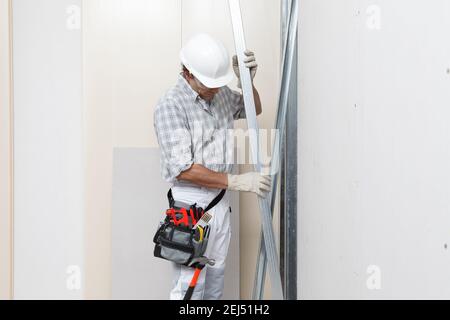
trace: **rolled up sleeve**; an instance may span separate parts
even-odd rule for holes
[[[180,173],[190,168],[193,164],[192,141],[190,131],[188,127],[188,123],[184,111],[178,108],[174,101],[168,101],[157,105],[154,115],[154,126],[161,152],[161,170],[163,179],[169,182],[175,182]]]

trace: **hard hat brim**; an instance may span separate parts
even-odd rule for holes
[[[208,88],[219,88],[228,85],[233,79],[233,71],[229,70],[227,74],[221,77],[213,79],[211,78],[205,77],[199,74],[195,74],[193,71],[193,74],[202,84]]]

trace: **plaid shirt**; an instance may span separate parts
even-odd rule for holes
[[[169,182],[177,182],[176,178],[181,172],[190,168],[193,163],[200,164],[211,170],[218,172],[231,172],[233,165],[234,136],[232,130],[234,126],[234,120],[245,118],[244,104],[242,95],[232,90],[226,86],[221,88],[209,105],[195,92],[184,78],[180,75],[176,85],[165,94],[159,101],[154,113],[154,125],[161,152],[161,170],[163,179]]]

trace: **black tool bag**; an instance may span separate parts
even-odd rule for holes
[[[191,205],[176,202],[173,198],[171,189],[167,194],[170,208],[166,210],[166,218],[161,223],[154,237],[153,242],[155,243],[154,256],[175,262],[175,263],[191,267],[197,267],[199,259],[202,258],[206,250],[208,238],[203,232],[203,228],[194,228],[197,222],[200,220],[204,213],[211,209],[220,202],[227,190],[222,190],[211,202],[205,209],[199,207],[195,204]]]

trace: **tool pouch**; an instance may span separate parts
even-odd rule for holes
[[[168,193],[169,204],[170,208],[166,212],[166,218],[161,222],[155,235],[152,241],[155,243],[154,256],[161,258],[183,265],[190,267],[197,267],[196,261],[203,256],[207,248],[208,238],[204,236],[199,228],[194,228],[197,222],[202,216],[206,212],[216,205],[224,196],[226,190],[222,190],[218,196],[209,204],[205,210],[195,204],[183,207],[175,205],[171,190]]]

